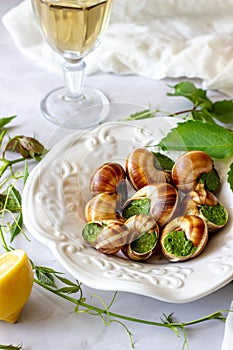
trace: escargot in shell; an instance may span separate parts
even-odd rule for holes
[[[185,215],[183,216],[177,217],[168,223],[163,230],[160,240],[161,247],[163,255],[170,261],[176,262],[177,261],[184,261],[195,257],[201,253],[205,247],[208,241],[208,230],[206,222],[201,218],[195,215]]]

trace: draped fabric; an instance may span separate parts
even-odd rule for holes
[[[161,79],[167,77],[177,78],[182,77],[203,79],[203,87],[217,89],[233,97],[233,0],[132,0],[113,0],[112,14],[109,26],[98,48],[86,57],[87,73],[91,74],[100,71],[121,74],[135,74],[156,79]],[[3,23],[11,35],[19,49],[36,61],[50,69],[58,69],[61,58],[44,43],[38,30],[32,12],[29,0],[25,0],[5,15],[3,19]]]

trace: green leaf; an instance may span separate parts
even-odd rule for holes
[[[161,321],[165,324],[170,324],[174,322],[173,314],[175,313],[171,313],[168,315],[167,316],[164,312],[163,314],[164,318],[161,318]]]
[[[13,120],[16,116],[15,114],[14,116],[8,117],[0,118],[0,128],[2,128]]]
[[[232,124],[233,126],[233,101],[231,100],[222,100],[224,101],[220,101],[213,103],[212,107],[212,111],[213,117],[220,121],[221,122],[227,124]]]
[[[35,266],[35,268],[41,271],[46,274],[55,274],[53,275],[58,274],[64,274],[61,272],[59,272],[53,269],[53,268],[41,266]]]
[[[10,227],[10,233],[11,237],[10,242],[12,243],[15,237],[22,231],[23,219],[22,212],[20,212],[17,216],[13,222]]]
[[[231,163],[230,168],[228,173],[228,177],[227,180],[229,184],[232,191],[233,193],[233,163]]]
[[[48,268],[44,268],[39,266],[35,266],[36,274],[36,275],[38,279],[42,284],[50,286],[56,288],[56,286],[54,278],[52,274],[55,271],[53,270]]]
[[[17,204],[18,208],[21,207],[21,203],[22,201],[20,192],[11,184],[11,186],[10,184],[7,190],[7,194],[14,199],[16,204]]]
[[[230,130],[215,124],[210,124],[199,121],[188,120],[188,121],[182,123],[178,123],[177,127],[172,129],[157,145],[161,147],[163,151],[164,150],[191,151],[189,150],[200,150],[204,151],[214,158],[221,159],[228,157],[233,156],[233,132]]]
[[[204,108],[204,109],[195,110],[190,113],[192,117],[193,120],[198,120],[211,124],[216,124],[216,123],[213,118],[213,116],[208,110]]]
[[[154,161],[155,165],[156,168],[161,170],[170,171],[171,171],[174,164],[174,161],[169,157],[159,152],[152,152],[155,157]]]
[[[0,159],[0,177],[2,176],[8,167],[10,163],[11,162],[5,159],[1,158]]]
[[[23,181],[24,185],[25,185],[29,175],[28,164],[27,160],[25,160],[24,171]]]
[[[0,349],[9,350],[18,350],[22,349],[22,346],[20,345],[15,346],[10,344],[11,345],[0,345]]]
[[[4,130],[1,130],[0,137],[0,147],[1,147],[4,137],[6,133],[6,129],[2,129]]]
[[[145,110],[131,114],[126,120],[139,120],[143,119],[154,118],[154,112],[149,109],[147,109]]]
[[[59,280],[65,284],[70,285],[68,286],[76,287],[77,285],[77,283],[75,283],[66,278],[59,276],[56,275],[56,276]],[[77,286],[80,288],[80,285]]]
[[[7,196],[9,195],[2,193],[4,194],[0,194],[0,210],[6,209],[14,213],[22,210],[21,206],[18,206],[17,202],[15,201],[13,197]]]
[[[21,196],[18,190],[11,184],[10,184],[4,193],[0,194],[0,209],[4,209],[4,208],[14,213],[22,210],[21,201]]]
[[[79,292],[79,288],[80,290],[79,286],[75,285],[76,286],[69,287],[65,287],[57,289],[58,292],[66,294],[73,294]]]
[[[5,149],[3,153],[3,157],[5,156],[5,152],[8,151],[19,153],[21,154],[23,158],[27,159],[34,158],[38,160],[42,159],[41,158],[47,151],[44,147],[39,141],[34,138],[20,135],[21,136],[15,136],[14,138],[10,139],[8,143],[6,144]]]
[[[171,96],[179,96],[184,97],[191,101],[194,105],[195,106],[200,106],[203,108],[210,108],[212,104],[212,103],[207,96],[206,91],[202,89],[198,88],[192,83],[187,81],[188,82],[182,82],[173,86],[173,87],[175,91],[174,93],[169,93],[166,95]]]

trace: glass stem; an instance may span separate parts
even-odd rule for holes
[[[83,92],[82,92],[85,76],[85,67],[86,65],[83,59],[77,59],[73,60],[71,59],[69,60],[67,59],[63,62],[62,67],[64,76],[65,88],[65,92],[64,99],[68,101],[73,100],[71,101],[78,100],[84,98]]]

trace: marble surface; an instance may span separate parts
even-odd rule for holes
[[[18,323],[14,324],[0,323],[0,344],[23,344],[23,348],[28,350],[51,349],[61,350],[66,347],[72,350],[81,349],[105,350],[130,349],[129,337],[123,327],[117,323],[113,323],[109,326],[105,326],[100,318],[84,313],[77,315],[73,312],[74,307],[69,302],[64,301],[39,287],[35,285],[30,298],[24,308]],[[1,117],[17,114],[17,118],[12,122],[10,131],[11,135],[21,134],[38,137],[44,145],[52,146],[65,136],[71,133],[71,130],[59,129],[43,118],[39,109],[39,100],[52,88],[62,84],[62,75],[43,69],[18,51],[8,33],[0,22],[1,67],[0,72],[0,113]],[[183,304],[166,303],[158,300],[129,293],[119,292],[112,308],[113,312],[158,322],[163,315],[173,313],[178,321],[185,322],[204,316],[215,311],[229,308],[232,300],[233,284],[231,283],[199,300]],[[137,76],[118,76],[102,73],[87,77],[87,84],[100,88],[107,94],[111,101],[120,104],[133,104],[144,108],[148,106],[169,110],[186,107],[186,103],[181,99],[172,99],[165,95],[168,90],[168,83],[174,84],[175,80],[156,81]],[[183,342],[183,337],[177,337],[175,333],[169,330],[130,322],[126,323],[133,335],[135,349],[148,349],[181,350]],[[220,350],[224,333],[224,323],[215,320],[187,328],[187,336],[191,350],[209,349]],[[37,265],[49,266],[59,271],[63,271],[68,278],[72,278],[56,260],[48,248],[30,236],[30,232],[26,232],[31,242],[21,236],[17,238],[14,244],[16,248],[23,248]],[[88,302],[100,306],[97,295],[104,299],[108,305],[113,295],[111,292],[96,290],[83,285],[83,292]],[[19,2],[19,0],[0,1],[0,17]],[[218,92],[211,92],[211,97],[219,97]]]

